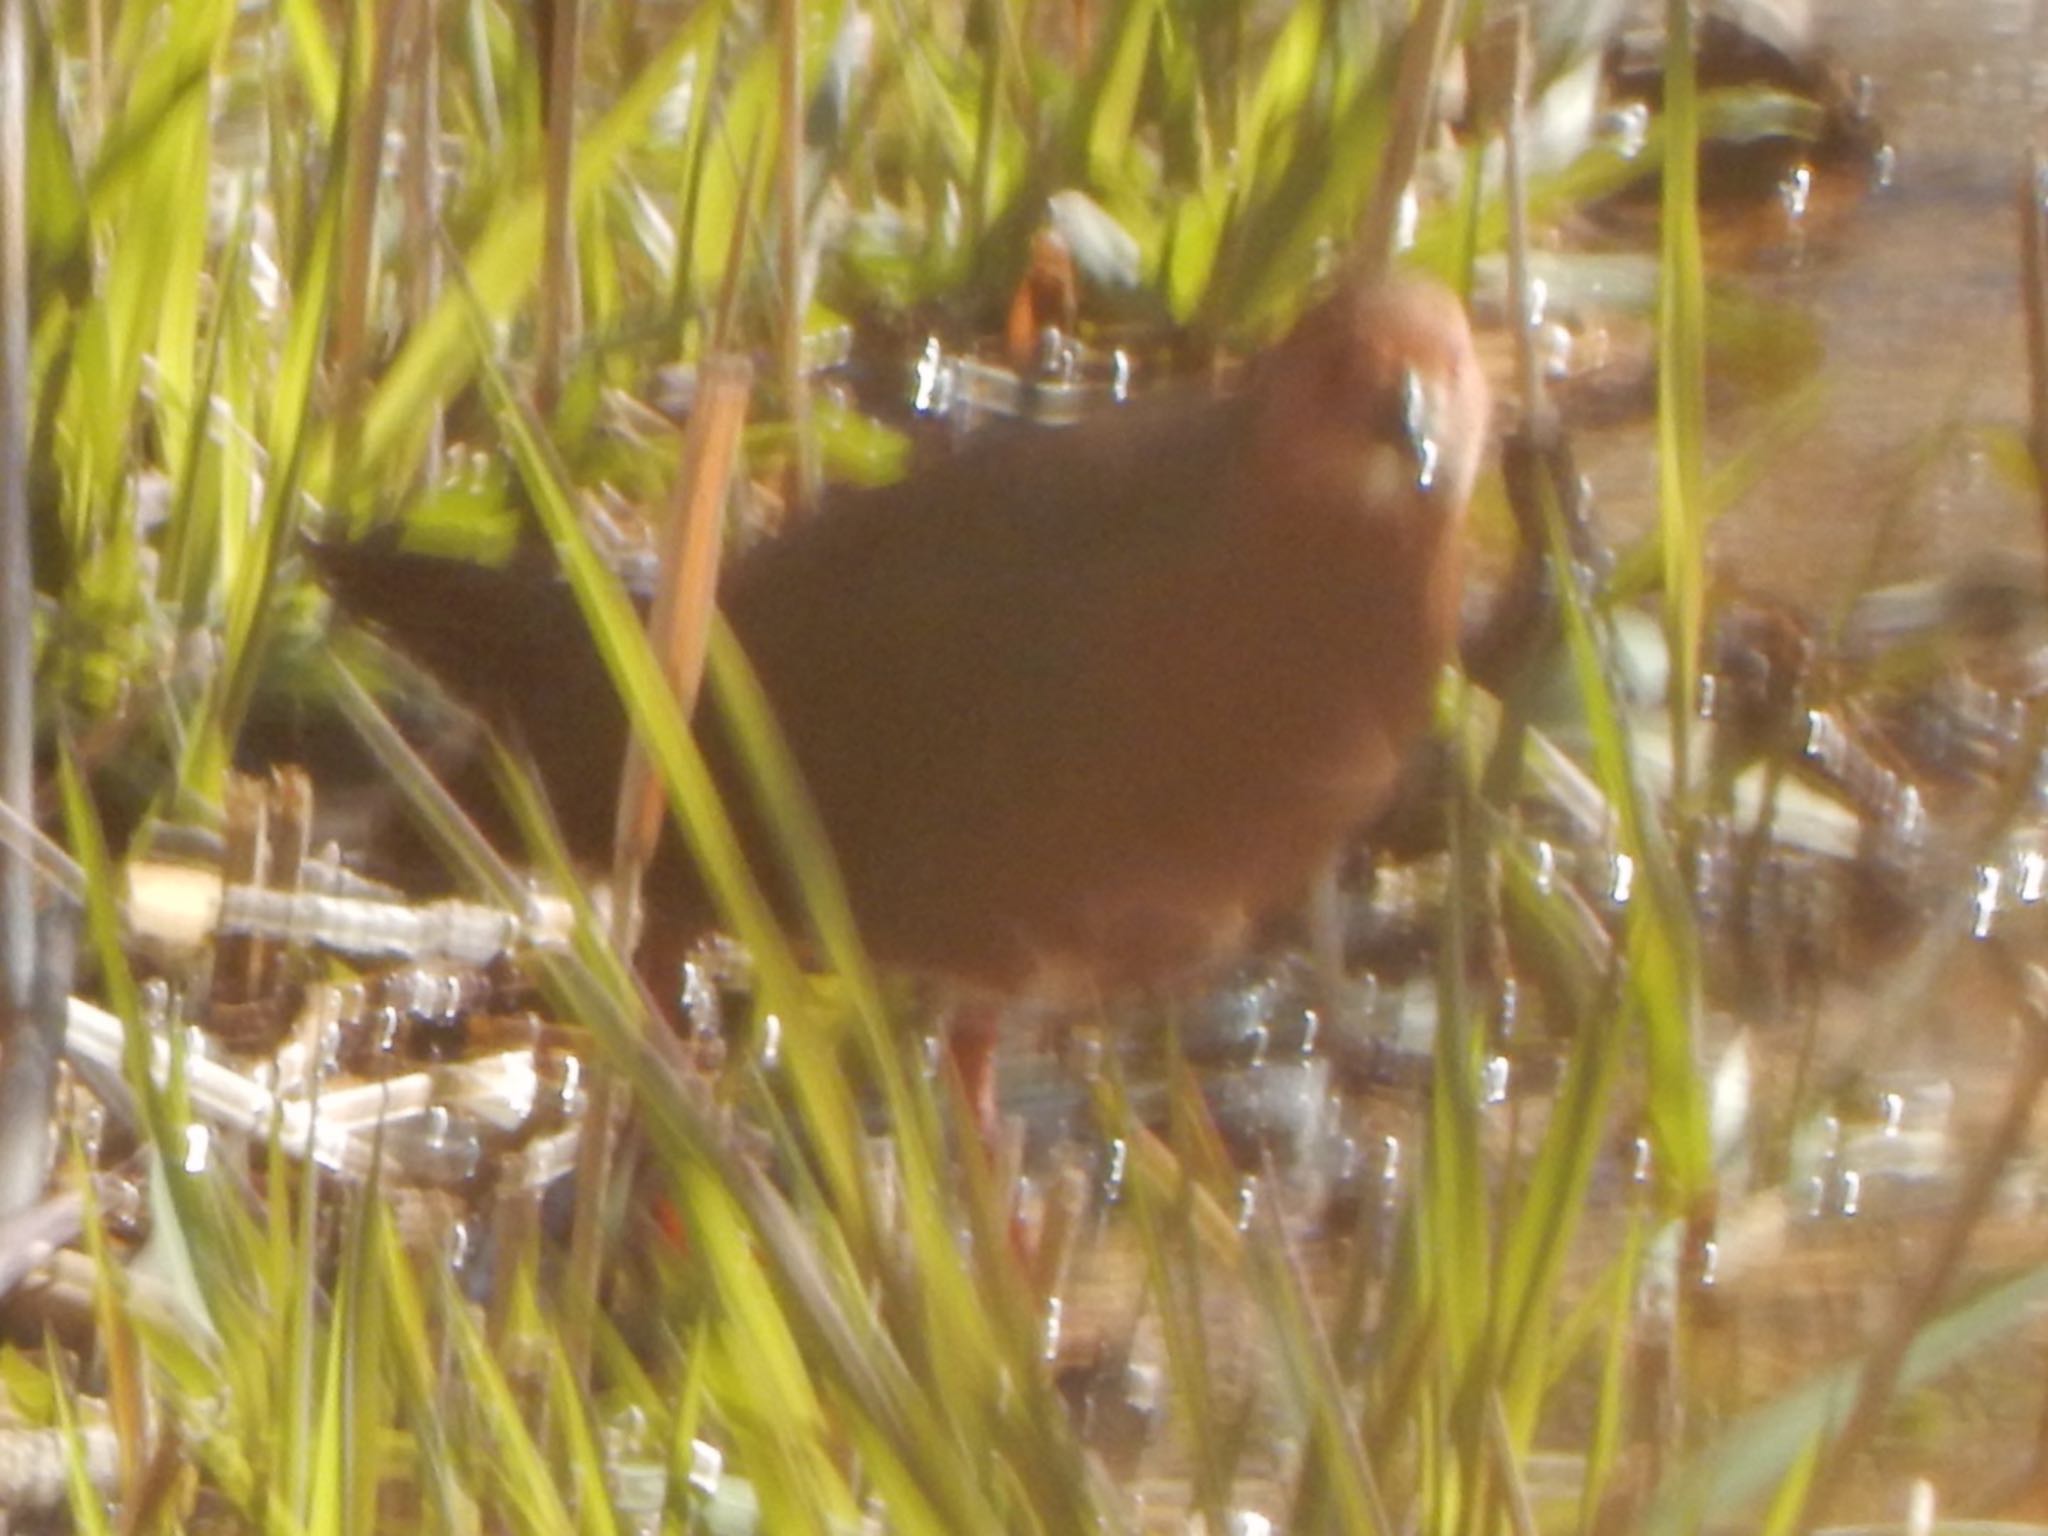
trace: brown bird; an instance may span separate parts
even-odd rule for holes
[[[1462,518],[1484,447],[1490,402],[1462,309],[1439,287],[1406,280],[1344,290],[1314,308],[1229,391],[1165,394],[1062,431],[975,439],[939,466],[881,491],[849,494],[731,568],[720,599],[773,704],[836,852],[865,940],[879,961],[1007,994],[1168,981],[1237,943],[1253,918],[1299,895],[1344,838],[1379,812],[1418,733],[1459,628]],[[316,557],[343,608],[380,624],[486,717],[515,729],[535,758],[576,852],[598,861],[608,852],[624,720],[569,594],[559,583],[380,549],[328,547]],[[645,885],[650,935],[665,953],[713,919],[679,839],[669,834]],[[746,797],[714,727],[700,727],[730,803]]]

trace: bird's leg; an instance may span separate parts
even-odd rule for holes
[[[1323,867],[1310,891],[1304,915],[1310,956],[1320,1004],[1330,1026],[1341,1027],[1347,1022],[1358,999],[1345,962],[1345,896],[1343,875],[1347,859],[1342,850]],[[1369,899],[1375,871],[1370,848],[1361,851],[1364,862],[1364,889]]]
[[[1032,1276],[1039,1271],[1038,1241],[1016,1196],[1021,1186],[1023,1154],[1022,1120],[1002,1117],[996,1094],[995,1058],[1005,1011],[1003,1004],[984,997],[954,1005],[945,1022],[944,1050],[961,1104],[967,1112],[967,1124],[961,1127],[962,1158],[970,1162],[978,1156],[989,1194],[988,1206],[1006,1238],[1008,1249],[1020,1275]],[[963,1144],[972,1140],[973,1150]]]
[[[995,1059],[1002,1015],[1001,1005],[984,998],[955,1005],[947,1019],[944,1036],[946,1053],[959,1086],[962,1103],[968,1111],[970,1124],[992,1168],[997,1165],[1000,1142],[1000,1119],[996,1096]]]

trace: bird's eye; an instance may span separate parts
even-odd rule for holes
[[[1400,389],[1400,438],[1415,460],[1417,487],[1426,492],[1434,488],[1440,456],[1439,448],[1431,430],[1431,403],[1420,371],[1410,366],[1402,371]]]

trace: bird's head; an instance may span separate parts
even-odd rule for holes
[[[1447,290],[1422,280],[1396,279],[1369,285],[1349,285],[1305,314],[1285,340],[1261,362],[1256,378],[1263,464],[1296,493],[1306,493],[1316,504],[1354,504],[1375,518],[1409,519],[1437,512],[1447,524],[1462,514],[1485,450],[1491,400],[1463,309]]]

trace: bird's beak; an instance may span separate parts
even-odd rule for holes
[[[1400,428],[1402,443],[1413,458],[1415,469],[1415,485],[1427,493],[1435,488],[1440,458],[1440,449],[1433,432],[1434,403],[1420,371],[1410,366],[1402,371]]]

